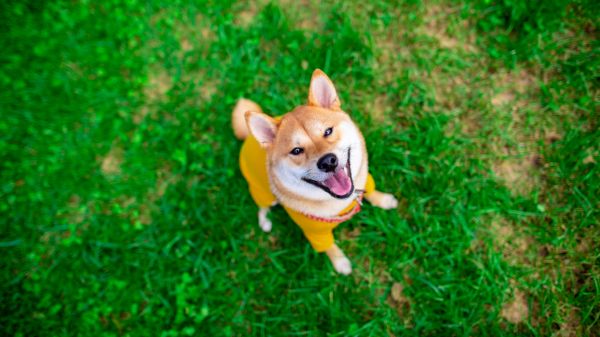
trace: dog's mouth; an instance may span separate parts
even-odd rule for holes
[[[308,178],[301,178],[305,181],[320,188],[334,197],[340,199],[348,198],[354,191],[354,186],[351,172],[350,157],[350,148],[348,148],[348,158],[345,166],[341,166],[336,169],[332,175],[323,181],[318,181]]]

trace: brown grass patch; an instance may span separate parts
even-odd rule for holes
[[[374,50],[377,61],[374,67],[379,75],[377,83],[378,87],[387,88],[398,79],[406,76],[407,69],[411,69],[410,74],[414,94],[418,89],[427,102],[423,108],[430,109],[433,105],[436,112],[453,110],[463,106],[466,101],[472,100],[471,93],[477,87],[474,83],[477,79],[481,69],[485,67],[482,59],[473,55],[475,48],[470,42],[475,31],[463,20],[458,22],[452,21],[459,8],[436,5],[426,5],[423,15],[424,19],[423,23],[415,28],[411,27],[411,22],[399,7],[398,12],[393,14],[397,18],[386,28],[373,34]],[[429,69],[422,67],[423,58],[435,58],[429,50],[438,48],[431,38],[423,40],[419,36],[427,36],[437,40],[441,47],[457,49],[465,61],[472,64],[467,67],[462,65],[430,63],[437,65]],[[452,29],[456,34],[449,35]],[[462,124],[459,120],[457,124]]]
[[[102,173],[108,176],[117,175],[121,173],[121,167],[123,160],[123,156],[124,150],[119,146],[113,145],[110,150],[101,160],[100,166]]]
[[[197,14],[191,22],[186,20],[176,22],[174,28],[175,34],[179,40],[181,52],[177,54],[181,60],[186,53],[196,49],[201,49],[209,46],[216,38],[215,34],[211,28],[211,21],[202,14]]]
[[[560,325],[559,330],[554,336],[567,337],[576,337],[582,335],[582,328],[579,316],[579,309],[575,307],[568,307],[561,310],[563,313],[563,321]]]
[[[436,39],[442,48],[451,49],[458,48],[470,52],[476,52],[475,37],[473,30],[470,30],[468,21],[464,20],[454,24],[454,28],[458,29],[464,34],[451,34],[449,27],[452,23],[449,21],[449,17],[455,17],[460,10],[460,7],[450,7],[437,4],[426,5],[426,11],[424,15],[424,25],[418,29],[418,32],[427,35]]]
[[[165,68],[161,66],[155,65],[151,69],[148,75],[148,84],[144,90],[144,94],[146,98],[150,103],[154,103],[159,102],[165,100],[166,94],[171,88],[173,84],[172,79]]]
[[[498,215],[490,217],[481,217],[482,222],[478,227],[476,237],[467,250],[467,253],[478,251],[485,251],[489,246],[495,251],[502,254],[503,259],[511,265],[525,267],[532,267],[538,259],[538,255],[540,246],[536,240],[530,235],[523,231],[524,226],[520,224],[512,222]]]
[[[396,311],[400,319],[402,319],[407,327],[412,327],[412,318],[410,313],[411,303],[409,298],[405,296],[404,291],[404,286],[398,282],[394,282],[391,287],[390,292],[386,300],[387,304]]]
[[[371,104],[369,104],[367,110],[369,114],[376,122],[381,123],[386,121],[386,111],[389,104],[387,99],[387,95],[383,94],[375,97],[375,99],[370,101]]]
[[[172,79],[166,69],[161,65],[156,64],[150,68],[148,75],[148,82],[144,89],[145,104],[136,111],[133,116],[133,121],[135,124],[139,124],[150,114],[155,113],[155,106],[160,103],[166,101],[168,91],[173,87]]]
[[[240,27],[247,28],[255,19],[258,14],[259,10],[259,4],[255,1],[244,2],[244,7],[235,14],[234,23]]]
[[[127,219],[131,225],[135,226],[144,225],[149,225],[153,222],[152,213],[159,211],[156,202],[163,197],[169,186],[175,184],[180,180],[181,176],[172,174],[169,167],[164,167],[156,172],[156,183],[154,187],[149,189],[142,198],[126,195],[121,195],[113,199],[108,203],[103,206],[102,214],[108,215],[117,215],[123,219]],[[114,213],[113,205],[118,205],[120,210],[117,214]]]
[[[293,27],[306,31],[320,31],[324,24],[321,13],[325,12],[328,13],[330,8],[330,3],[311,0],[281,0],[279,3],[281,9],[285,12]]]
[[[200,105],[203,101],[207,101],[211,99],[217,92],[219,87],[220,82],[216,79],[212,78],[208,78],[205,74],[198,74],[198,73],[191,76],[186,76],[186,78],[195,78],[194,83],[194,89],[195,95],[193,95],[193,101],[189,103],[196,107]]]
[[[66,212],[64,215],[69,224],[81,224],[85,220],[86,216],[85,210],[81,206],[81,198],[77,195],[73,194],[69,199]]]
[[[503,92],[496,95],[492,97],[491,101],[492,105],[496,106],[496,107],[505,105],[514,101],[515,97],[514,93],[510,92]]]
[[[394,280],[390,274],[390,266],[385,264],[381,261],[372,258],[367,256],[362,262],[362,267],[365,272],[360,272],[360,268],[352,273],[354,280],[357,285],[365,285],[372,289],[375,289],[378,298],[382,298],[389,289],[389,292],[385,298],[386,304],[395,311],[403,322],[405,326],[409,328],[414,326],[411,310],[412,301],[404,292],[404,284],[411,285],[412,281],[408,276],[408,270],[403,271],[404,278],[403,283]]]
[[[345,244],[344,250],[351,255],[355,252],[358,244],[357,240],[360,235],[361,231],[359,227],[355,227],[355,228],[351,230],[347,227],[345,227],[338,231],[336,236],[339,241]],[[365,263],[369,264],[369,261],[365,261]],[[366,266],[364,270],[369,270]]]
[[[184,72],[181,78],[175,79],[161,62],[156,62],[149,67],[147,78],[147,83],[144,89],[145,103],[133,116],[134,123],[139,124],[149,115],[156,119],[158,105],[167,101],[169,91],[173,89],[175,80],[183,85],[195,85],[194,90],[197,95],[193,95],[205,100],[211,97],[216,91],[216,85],[203,73],[193,72],[195,73]],[[172,33],[179,40],[180,49],[174,53],[181,64],[196,62],[199,58],[206,57],[210,44],[217,38],[212,28],[210,19],[201,14],[198,14],[192,18],[184,15],[168,27],[172,26]],[[151,57],[161,46],[161,42],[155,39],[149,41],[141,51],[143,57]],[[151,18],[151,24],[156,25],[170,16],[175,17],[180,17],[167,11],[162,11]],[[176,122],[176,119],[168,115],[164,117]]]
[[[593,155],[591,154],[590,154],[583,159],[583,163],[586,164],[595,164],[596,162],[596,160],[595,160]]]
[[[513,265],[529,266],[533,262],[529,260],[530,254],[535,248],[535,240],[520,230],[521,227],[512,223],[505,219],[500,217],[496,217],[491,219],[490,225],[488,230],[494,245],[494,249],[499,252],[501,252],[505,260],[509,263]]]
[[[491,76],[491,83],[493,83],[495,87],[500,89],[501,91],[495,94],[491,94],[491,104],[496,107],[501,107],[510,103],[515,107],[519,108],[533,104],[537,104],[530,98],[537,95],[538,89],[536,83],[536,79],[534,75],[528,71],[522,69],[518,71],[501,71]]]
[[[491,109],[486,117],[490,124],[497,126],[488,140],[487,149],[491,155],[492,167],[495,174],[515,195],[526,195],[530,193],[541,184],[540,171],[543,167],[543,158],[535,154],[540,151],[538,141],[542,140],[546,143],[553,142],[561,138],[559,130],[547,128],[542,119],[538,122],[538,118],[542,113],[538,98],[539,92],[535,77],[532,72],[523,69],[517,71],[496,73],[488,79],[493,92],[490,96]]]
[[[211,28],[211,23],[209,19],[198,13],[192,22],[178,22],[176,25],[176,34],[180,40],[181,50],[179,57],[182,63],[193,62],[200,57],[206,57],[208,53],[208,47],[216,38],[215,34]],[[178,81],[183,86],[183,90],[193,90],[194,95],[189,95],[189,99],[186,103],[192,106],[197,107],[201,106],[202,102],[211,99],[213,95],[217,92],[218,85],[219,83],[217,79],[209,77],[204,69],[184,73]],[[192,50],[190,61],[185,59],[184,55]],[[256,5],[250,4],[251,7]]]
[[[513,192],[520,195],[526,195],[533,191],[534,188],[540,184],[537,173],[538,157],[534,156],[528,156],[523,158],[511,158],[496,162],[493,167],[493,170],[496,176],[500,178],[509,189]]]
[[[440,109],[441,108],[447,111],[456,109],[464,105],[464,101],[469,100],[475,85],[471,82],[473,77],[468,73],[457,73],[453,70],[449,71],[435,68],[428,76],[424,77],[426,82],[433,91],[433,98]],[[477,124],[476,118],[467,113],[460,117],[461,124],[466,125],[469,130],[478,128],[473,126]]]
[[[526,320],[529,316],[529,310],[526,298],[524,293],[520,289],[515,289],[512,298],[507,302],[503,306],[501,312],[501,317],[510,322],[514,324],[518,324]]]
[[[410,302],[406,296],[404,296],[404,286],[398,282],[394,282],[390,291],[390,295],[388,298],[388,302],[391,306],[395,308],[398,313],[398,316],[403,317],[409,312],[410,308]]]
[[[155,187],[147,192],[145,197],[137,212],[138,216],[136,220],[145,225],[148,225],[152,223],[152,213],[157,211],[156,201],[163,197],[169,187],[175,184],[181,180],[181,176],[172,174],[170,167],[166,166],[157,171],[157,178]]]

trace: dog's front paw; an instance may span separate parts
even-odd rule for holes
[[[371,193],[373,194],[367,198],[373,205],[384,209],[392,209],[397,207],[398,206],[398,202],[397,200],[392,194],[376,191]]]
[[[342,257],[336,257],[332,262],[333,266],[336,271],[337,272],[344,275],[348,275],[352,272],[352,268],[350,260],[346,257],[344,256],[340,256]]]
[[[270,232],[272,228],[272,222],[268,219],[267,215],[269,210],[269,208],[261,208],[258,213],[259,227],[265,232]]]
[[[382,197],[381,198],[380,203],[378,206],[384,209],[392,209],[397,207],[398,206],[398,202],[396,198],[391,194],[386,193],[382,193]]]

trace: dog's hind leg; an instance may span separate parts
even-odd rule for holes
[[[238,139],[242,140],[246,138],[248,134],[248,130],[245,118],[245,112],[250,111],[262,113],[262,110],[259,105],[254,102],[250,100],[241,98],[238,101],[232,113],[232,125],[235,135]]]
[[[260,207],[259,210],[258,215],[259,225],[261,229],[265,232],[270,232],[272,228],[272,223],[268,218],[267,216],[269,211],[270,211],[270,207]]]

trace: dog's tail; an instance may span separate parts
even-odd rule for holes
[[[247,99],[243,98],[239,99],[234,108],[232,114],[232,125],[235,136],[239,139],[242,140],[246,138],[248,134],[248,129],[245,116],[246,112],[253,111],[262,113],[262,110],[259,105],[252,101]]]

